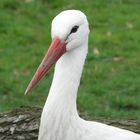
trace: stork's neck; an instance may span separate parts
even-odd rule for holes
[[[79,117],[77,112],[76,103],[77,92],[80,81],[82,71],[87,52],[87,43],[85,43],[85,45],[78,47],[75,49],[64,54],[59,60],[56,65],[53,80],[48,97],[43,110],[41,118],[41,122],[39,134],[39,140],[46,140],[47,137],[50,140],[49,137],[53,137],[55,133],[57,133],[60,140],[59,133],[60,135],[64,133],[64,129],[65,129],[70,126],[70,122],[68,121],[73,120],[77,120]],[[50,134],[50,129],[52,130]],[[75,123],[76,122],[71,122],[71,123]],[[60,127],[61,128],[63,129],[61,131]],[[63,135],[61,136],[64,137]]]
[[[49,95],[47,100],[46,105],[50,105],[51,103],[54,107],[55,105],[57,106],[62,105],[71,109],[75,109],[76,107],[76,102],[77,92],[80,81],[81,76],[83,67],[87,52],[87,44],[84,45],[77,48],[73,50],[68,52],[61,57],[57,63],[55,69],[53,80],[50,90]]]

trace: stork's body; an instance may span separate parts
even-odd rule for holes
[[[60,59],[56,63],[54,75],[53,80],[49,94],[42,113],[38,140],[140,140],[140,135],[134,133],[129,131],[110,126],[101,123],[95,122],[86,121],[80,118],[77,111],[76,102],[78,88],[80,81],[81,76],[84,63],[87,54],[88,46],[88,35],[89,31],[88,24],[86,17],[82,12],[75,10],[69,10],[61,13],[54,18],[52,25],[52,38],[55,40],[56,36],[60,38],[56,40],[58,41],[59,39],[64,42],[65,42],[65,45],[61,42],[59,46],[66,47],[66,50],[63,49]],[[30,91],[31,88],[36,84],[36,80],[40,79],[39,75],[43,76],[43,71],[47,69],[48,61],[53,58],[55,53],[54,51],[50,58],[50,55],[52,50],[50,49],[46,57],[41,64],[37,72],[37,78],[33,79],[26,92]],[[47,65],[44,69],[44,62]],[[51,46],[58,43],[54,42]],[[46,59],[49,57],[50,59]]]

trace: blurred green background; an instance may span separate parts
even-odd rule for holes
[[[10,110],[22,106],[43,106],[47,97],[47,94],[49,90],[53,74],[53,70],[48,74],[32,92],[29,96],[24,96],[24,92],[28,84],[41,60],[51,41],[50,32],[50,27],[53,17],[63,10],[70,9],[78,9],[84,12],[88,18],[90,26],[89,50],[79,90],[78,99],[78,108],[82,114],[90,116],[99,116],[117,118],[140,119],[140,6],[140,0],[69,0],[71,1],[63,0],[0,0],[0,112]]]

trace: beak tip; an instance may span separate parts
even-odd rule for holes
[[[25,96],[28,95],[29,92],[28,88],[27,88],[24,94]]]
[[[28,95],[32,88],[33,88],[32,81],[31,81],[27,87],[24,93],[25,96]]]

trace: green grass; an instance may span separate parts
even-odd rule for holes
[[[90,24],[89,51],[80,85],[78,97],[78,109],[84,114],[91,116],[100,116],[116,118],[140,119],[140,41],[140,31],[139,24],[140,26],[139,9],[140,1],[136,0],[76,0],[78,1],[73,0],[69,1],[65,0],[47,0],[49,1],[41,0],[0,0],[0,97],[0,111],[5,111],[22,106],[43,106],[52,80],[53,72],[52,70],[41,82],[38,87],[34,89],[32,93],[28,96],[23,95],[27,85],[40,62],[50,42],[50,29],[51,21],[55,15],[56,15],[61,11],[67,9],[79,9],[86,13]],[[99,55],[93,53],[93,48],[99,49]]]

